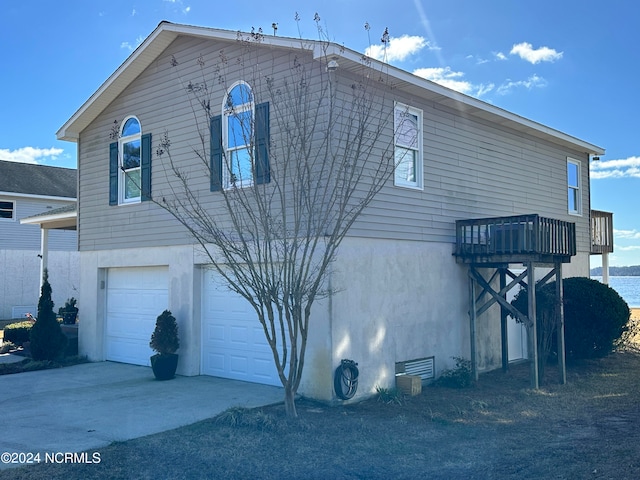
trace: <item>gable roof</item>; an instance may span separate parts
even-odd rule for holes
[[[139,75],[160,56],[163,51],[179,36],[183,35],[221,41],[233,42],[238,40],[238,32],[212,28],[175,24],[163,21],[107,80],[100,87],[57,132],[57,139],[76,142],[81,132]],[[481,119],[505,126],[520,132],[592,155],[604,155],[604,149],[549,127],[417,76],[396,67],[371,59],[366,60],[378,69],[383,66],[393,80],[394,88],[402,89],[431,102],[456,109],[462,115],[472,118]],[[340,67],[352,70],[361,69],[363,55],[337,44],[265,35],[260,44],[275,47],[306,50],[313,54],[313,58],[322,61],[337,60]]]
[[[17,194],[75,199],[77,188],[77,170],[73,169],[0,160],[0,193],[13,193]]]

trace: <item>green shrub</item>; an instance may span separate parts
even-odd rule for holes
[[[452,388],[466,388],[472,386],[474,382],[472,371],[471,361],[460,357],[452,357],[455,361],[457,367],[443,371],[438,379],[434,383],[434,385]]]
[[[7,325],[4,329],[4,340],[7,342],[11,342],[17,345],[21,345],[24,343],[29,341],[30,336],[30,332],[34,323],[29,321],[23,321]]]
[[[38,304],[38,314],[37,319],[32,328],[30,334],[30,348],[32,359],[40,361],[48,361],[53,360],[62,356],[67,342],[67,338],[62,331],[53,310],[54,304],[51,298],[51,287],[48,281],[48,272],[45,270],[43,278],[43,284],[41,290],[41,295]]]
[[[172,354],[176,352],[179,347],[178,328],[177,323],[175,318],[169,310],[164,310],[161,315],[157,317],[156,325],[149,344],[153,350],[161,354]]]
[[[612,352],[627,330],[630,316],[629,307],[616,291],[601,282],[584,277],[576,277],[563,279],[565,326],[565,346],[567,357],[575,359],[595,358],[605,356]],[[537,314],[547,315],[555,318],[553,313],[554,301],[548,301],[555,296],[555,281],[543,286],[537,293]],[[527,294],[519,294],[512,303],[523,313],[527,311]],[[557,352],[556,335],[552,333],[552,351]],[[555,329],[555,322],[552,322],[551,328]],[[523,297],[522,301],[517,301],[519,297]]]
[[[389,404],[393,404],[402,405],[404,398],[403,392],[396,388],[387,388],[376,386],[376,393],[377,401],[382,403]]]
[[[630,316],[630,311],[627,304],[614,289],[595,280],[577,277],[564,280],[565,332],[565,342],[567,354],[574,358],[590,358],[606,356],[611,353],[627,329]]]

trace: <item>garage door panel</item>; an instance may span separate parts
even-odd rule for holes
[[[266,379],[271,379],[271,373],[273,369],[273,359],[263,359],[257,358],[254,362],[254,371],[256,376]]]
[[[225,369],[225,358],[224,354],[220,353],[214,353],[210,352],[204,356],[203,361],[203,368],[209,375],[218,376],[223,376]]]
[[[262,327],[258,328],[253,328],[251,332],[252,334],[251,338],[251,342],[254,347],[271,353],[270,346],[269,346]]]
[[[229,326],[229,342],[237,348],[250,348],[247,340],[249,335],[249,330],[247,327],[233,326]]]
[[[221,285],[217,273],[205,270],[203,285],[203,321],[202,368],[203,374],[273,385],[281,385],[274,363],[272,354],[255,311],[244,298]]]
[[[148,366],[150,362],[149,358],[154,353],[149,346],[150,337],[155,327],[156,318],[168,305],[168,267],[141,267],[137,268],[112,268],[107,271],[107,308],[105,332],[106,336],[106,356],[107,360]]]

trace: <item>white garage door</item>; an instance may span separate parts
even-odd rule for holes
[[[150,337],[155,327],[156,318],[168,307],[168,267],[138,267],[134,268],[112,268],[107,271],[106,332],[106,360],[149,366],[150,356],[154,353],[149,346]]]
[[[281,386],[271,351],[255,312],[245,299],[220,284],[218,272],[205,269],[203,285],[202,332],[202,374],[241,380],[250,382]]]

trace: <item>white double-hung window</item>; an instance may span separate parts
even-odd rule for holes
[[[568,214],[579,215],[582,215],[581,194],[581,162],[567,157],[567,176],[568,198]]]
[[[394,106],[394,157],[395,165],[394,184],[398,186],[421,189],[423,188],[423,125],[423,118],[421,110],[396,102]]]

